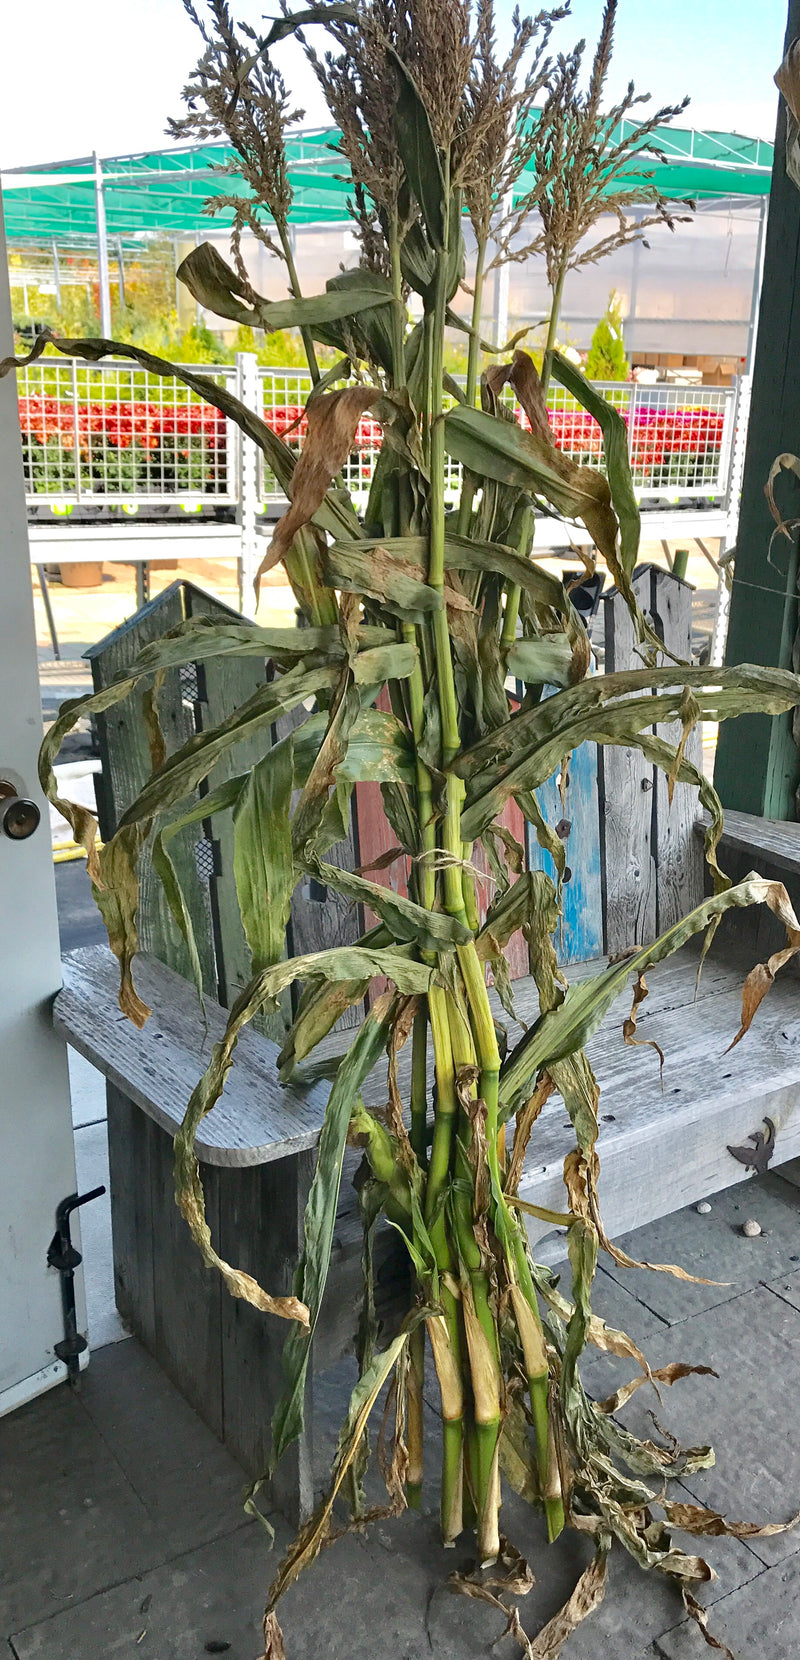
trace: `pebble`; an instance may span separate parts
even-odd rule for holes
[[[742,1226],[742,1232],[745,1237],[752,1238],[760,1236],[763,1230],[760,1225],[755,1219],[747,1219]]]
[[[706,1215],[710,1213],[712,1209],[711,1203],[703,1201],[697,1204],[696,1209],[697,1213],[701,1215]]]

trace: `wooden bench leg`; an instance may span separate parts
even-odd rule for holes
[[[214,1170],[219,1192],[219,1253],[253,1276],[272,1294],[290,1293],[294,1271],[303,1246],[303,1218],[314,1167],[314,1154],[307,1152],[255,1167]],[[290,1327],[286,1321],[263,1314],[244,1301],[223,1295],[221,1306],[221,1340],[225,1443],[248,1471],[261,1475],[269,1458],[272,1411],[284,1385],[282,1351]],[[312,1354],[306,1387],[304,1435],[288,1450],[276,1470],[269,1499],[294,1527],[309,1517],[314,1503],[313,1446]]]
[[[227,1295],[217,1274],[204,1266],[174,1201],[173,1150],[171,1137],[110,1083],[107,1087],[109,1155],[115,1290],[120,1315],[181,1392],[253,1478],[262,1475],[269,1455],[272,1412],[283,1385],[282,1352],[289,1325]],[[202,1166],[206,1211],[216,1249],[273,1293],[289,1292],[303,1241],[303,1215],[313,1171],[313,1154],[305,1153],[260,1166],[229,1168]],[[313,1509],[313,1424],[311,1372],[309,1365],[303,1438],[285,1454],[273,1481],[269,1500],[296,1527]]]

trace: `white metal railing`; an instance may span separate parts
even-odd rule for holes
[[[596,383],[598,389],[626,418],[634,487],[642,499],[655,498],[671,501],[700,497],[719,502],[726,498],[736,418],[736,388],[728,387],[641,386],[634,383]],[[302,412],[311,388],[310,376],[303,370],[259,370],[262,415],[298,454],[304,433]],[[602,433],[597,422],[560,386],[552,385],[547,398],[556,443],[571,458],[586,466],[603,467]],[[358,500],[367,495],[381,440],[380,426],[367,416],[359,425],[354,446],[344,470],[345,483]],[[279,499],[282,495],[267,467],[259,469],[259,495],[264,503]],[[453,464],[448,471],[448,494],[458,493],[461,470]],[[507,400],[525,425],[521,410],[510,393]]]
[[[112,501],[134,509],[142,503],[235,503],[238,498],[238,428],[178,380],[163,379],[125,361],[112,361],[91,365],[45,358],[17,372],[26,495],[30,505],[48,501],[56,507],[89,502],[96,504]],[[236,367],[200,366],[200,371],[235,389]]]
[[[50,503],[56,511],[76,503],[114,503],[133,510],[148,504],[237,505],[242,501],[243,456],[249,448],[236,427],[177,380],[159,378],[127,362],[110,361],[91,366],[45,358],[18,373],[26,490],[29,504]],[[626,417],[634,486],[642,501],[678,502],[690,498],[723,503],[728,490],[736,422],[736,389],[610,383],[597,386]],[[192,369],[237,389],[297,454],[306,430],[302,412],[312,386],[309,374],[299,369],[257,368],[254,356],[242,353],[235,366],[193,365]],[[583,465],[603,466],[601,428],[561,386],[552,386],[548,399],[555,440],[565,453]],[[380,426],[367,414],[361,421],[343,473],[346,485],[360,505],[368,494],[382,438]],[[259,451],[254,494],[262,507],[282,499],[282,493]],[[450,500],[459,490],[460,471],[453,463],[447,474]]]

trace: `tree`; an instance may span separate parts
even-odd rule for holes
[[[630,366],[625,353],[620,295],[612,289],[607,308],[594,330],[585,368],[587,379],[599,381],[627,381],[630,377]]]

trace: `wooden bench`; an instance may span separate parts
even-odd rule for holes
[[[148,879],[143,888],[138,982],[154,1014],[140,1033],[120,1015],[116,1000],[116,963],[100,948],[74,953],[64,964],[64,989],[54,1004],[57,1029],[106,1076],[116,1296],[123,1318],[252,1475],[265,1468],[272,1411],[279,1388],[285,1325],[227,1296],[217,1275],[203,1266],[173,1200],[172,1139],[233,995],[250,973],[232,891],[228,830],[216,819],[213,843],[176,845],[201,935],[208,1036],[159,892]],[[662,1085],[655,1051],[623,1044],[621,1028],[627,1009],[620,999],[588,1049],[601,1085],[601,1201],[607,1228],[613,1236],[747,1177],[727,1146],[744,1143],[768,1115],[776,1125],[776,1164],[800,1154],[800,1002],[792,973],[779,978],[742,1045],[725,1053],[739,1026],[742,981],[750,965],[783,942],[771,916],[738,912],[725,918],[695,994],[697,952],[689,948],[654,971],[638,1023],[641,1037],[654,1036],[666,1053]],[[558,947],[572,979],[598,970],[604,957],[650,940],[701,898],[702,853],[693,792],[681,785],[668,811],[665,783],[635,750],[598,751],[585,744],[539,797],[552,822],[562,819],[571,871]],[[328,1087],[283,1090],[276,1079],[276,1045],[267,1031],[243,1033],[223,1099],[201,1126],[198,1138],[210,1226],[219,1251],[275,1292],[288,1291],[302,1244],[302,1219]],[[361,1237],[350,1183],[344,1181],[324,1313],[314,1341],[312,1371],[321,1371],[351,1347],[359,1307]],[[235,666],[166,677],[161,718],[171,748],[206,720],[219,720],[267,671],[252,657]],[[800,897],[800,825],[771,826],[731,814],[721,854],[734,879],[754,866],[787,882],[796,906]],[[103,768],[102,830],[106,836],[147,775],[147,750],[136,713],[123,707],[99,725]],[[150,638],[189,611],[213,611],[217,603],[188,584],[176,584],[91,655],[96,684],[102,684]],[[554,1096],[537,1124],[520,1196],[548,1208],[563,1209],[562,1159],[575,1141],[560,1099]],[[673,650],[686,654],[691,626],[691,591],[676,579],[645,566],[635,579],[643,605]],[[300,891],[293,908],[290,949],[314,949],[356,937],[363,920],[322,896]],[[279,1467],[271,1497],[293,1519],[307,1512],[313,1496],[311,1381],[304,1436]],[[350,836],[336,856],[354,865],[379,850],[379,819],[361,785]],[[408,1272],[394,1235],[385,1230],[377,1254],[379,1304],[389,1320]],[[604,601],[607,668],[626,667],[635,657],[626,614],[613,594]],[[537,1013],[536,992],[517,951],[512,968],[518,1012],[527,1021]],[[367,1104],[385,1105],[385,1079],[377,1070],[364,1087]],[[328,1037],[321,1053],[347,1046],[347,1029]],[[540,1241],[548,1225],[530,1222],[531,1240]],[[410,1058],[407,1045],[400,1058],[401,1090]],[[240,772],[247,757],[237,754],[226,764]],[[529,863],[547,862],[533,843]]]

